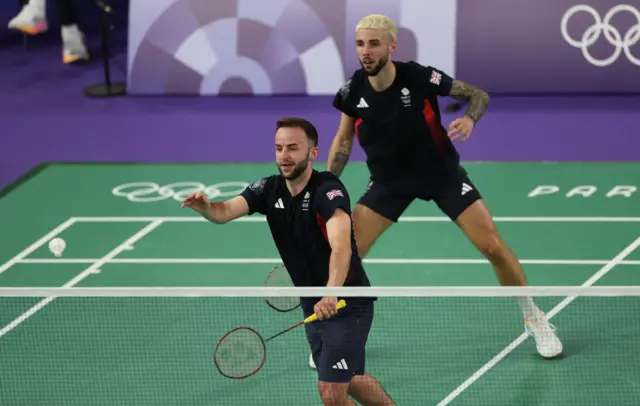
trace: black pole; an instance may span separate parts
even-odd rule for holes
[[[86,96],[95,98],[114,97],[126,95],[126,84],[122,82],[111,83],[109,41],[109,34],[111,29],[110,16],[113,12],[112,8],[101,1],[95,1],[101,13],[101,28],[102,56],[103,60],[105,81],[101,84],[93,85],[86,88],[84,92]]]

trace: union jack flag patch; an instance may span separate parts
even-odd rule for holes
[[[335,197],[339,196],[344,197],[341,191],[337,189],[333,190],[332,190],[326,193],[326,194],[330,201],[331,200]]]
[[[441,81],[441,74],[435,71],[433,71],[430,80],[430,82],[434,84],[439,85]]]

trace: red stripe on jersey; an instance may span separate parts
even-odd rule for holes
[[[355,125],[354,127],[356,135],[358,138],[359,140],[359,127],[363,120],[362,118],[358,118],[355,123]]]
[[[443,137],[440,126],[435,113],[428,99],[424,99],[425,106],[423,110],[424,116],[431,133],[431,136],[438,149],[443,150],[446,146],[446,141]]]
[[[318,212],[316,216],[317,218],[317,222],[326,240],[328,241],[328,235],[326,227],[326,223],[319,213]]]

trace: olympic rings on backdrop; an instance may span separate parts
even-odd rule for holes
[[[245,182],[226,182],[214,184],[207,186],[201,183],[195,182],[179,182],[173,183],[163,186],[153,182],[133,182],[116,186],[112,190],[112,194],[119,197],[126,197],[129,201],[136,202],[156,202],[172,198],[177,201],[182,201],[192,193],[200,191],[204,192],[210,200],[220,197],[231,197],[239,194],[250,184]],[[225,191],[226,188],[232,188]]]
[[[614,63],[620,56],[623,51],[630,62],[637,66],[640,66],[640,59],[631,53],[631,47],[640,42],[640,12],[635,7],[625,4],[620,4],[610,9],[602,19],[597,11],[593,8],[587,5],[577,5],[568,9],[563,16],[561,22],[561,32],[566,42],[572,46],[581,49],[583,55],[588,62],[595,66],[602,67],[608,66]],[[591,15],[594,20],[594,24],[587,28],[580,40],[572,39],[568,32],[568,23],[569,19],[579,12],[585,12]],[[601,34],[604,34],[605,39],[615,48],[611,56],[601,60],[594,57],[590,54],[589,49],[599,39]],[[623,36],[617,28],[610,24],[611,19],[620,12],[630,12],[638,22],[629,28]]]

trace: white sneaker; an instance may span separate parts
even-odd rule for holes
[[[310,354],[309,359],[309,365],[312,369],[316,369],[316,366],[313,359],[312,354]]]
[[[563,350],[563,345],[555,333],[555,325],[549,324],[543,312],[537,318],[529,320],[525,320],[525,330],[529,335],[533,336],[536,342],[536,347],[539,354],[545,358],[554,358],[561,354]]]
[[[63,44],[63,63],[68,64],[73,63],[79,60],[86,60],[90,58],[85,45],[84,34],[75,26],[63,27],[61,33]]]
[[[48,25],[46,17],[43,13],[39,12],[33,7],[27,6],[23,7],[19,14],[9,21],[8,28],[18,30],[31,35],[35,35],[47,31]]]

